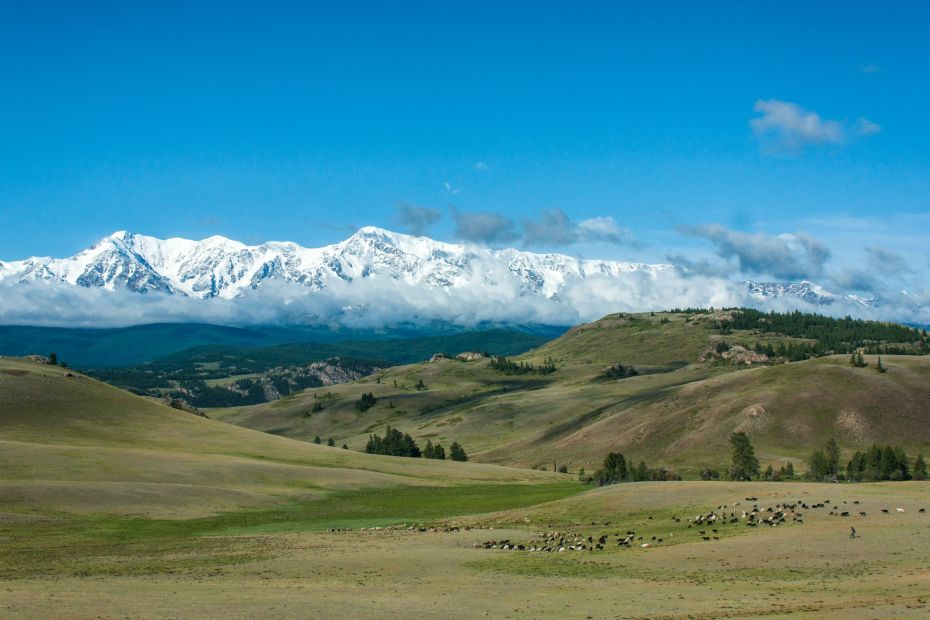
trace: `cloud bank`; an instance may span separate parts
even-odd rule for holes
[[[844,299],[828,306],[810,305],[796,298],[760,299],[750,296],[745,283],[683,270],[667,270],[658,274],[634,272],[619,276],[593,275],[584,280],[567,282],[552,299],[522,290],[503,265],[490,287],[417,287],[397,278],[369,278],[348,283],[338,281],[320,292],[296,284],[271,282],[236,299],[200,299],[157,293],[143,295],[123,290],[112,291],[48,282],[0,284],[0,324],[12,324],[79,327],[114,327],[156,322],[201,322],[232,325],[287,324],[338,325],[353,328],[374,328],[404,324],[443,321],[466,327],[485,322],[521,324],[575,325],[616,312],[663,310],[673,307],[748,306],[764,309],[804,311],[930,324],[930,291],[892,297],[884,307],[864,307]]]

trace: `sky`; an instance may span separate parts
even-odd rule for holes
[[[150,2],[76,3],[0,0],[0,260],[70,255],[116,230],[196,239],[218,234],[250,243],[284,239],[312,247],[337,242],[366,224],[447,240],[565,253],[575,256],[675,263],[694,274],[823,283],[832,290],[870,295],[892,290],[930,291],[930,36],[930,4],[923,2],[738,2],[324,3]]]

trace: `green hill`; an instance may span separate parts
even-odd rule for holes
[[[58,367],[23,360],[0,358],[0,511],[58,510],[72,512],[158,515],[176,517],[314,501],[352,490],[403,487],[430,489],[452,485],[494,485],[518,483],[558,483],[559,478],[537,472],[488,465],[380,457],[289,440],[199,417],[132,394]]]
[[[875,442],[899,444],[912,452],[930,449],[930,356],[883,355],[887,373],[874,372],[877,357],[867,355],[868,368],[851,368],[846,355],[827,356],[789,363],[786,358],[816,352],[822,343],[784,321],[788,334],[770,329],[732,329],[733,311],[616,315],[571,330],[561,337],[515,359],[536,369],[553,362],[556,372],[512,374],[493,369],[488,360],[466,362],[450,359],[397,367],[361,381],[303,392],[270,404],[212,411],[210,416],[259,430],[306,440],[318,436],[361,450],[370,434],[391,424],[422,442],[461,443],[476,460],[533,467],[566,464],[573,470],[595,467],[608,452],[621,451],[629,457],[693,474],[701,467],[724,467],[729,459],[728,436],[735,430],[747,430],[765,464],[802,459],[834,435],[848,453]],[[853,331],[832,346],[925,350],[925,335],[883,324],[864,324],[870,339],[860,342]],[[627,379],[603,378],[604,367],[618,364],[634,367],[640,374]],[[355,406],[362,393],[371,392],[378,402],[362,413]],[[844,323],[822,317],[812,320],[831,334]],[[767,361],[742,347],[776,351]],[[907,342],[874,340],[888,333]]]

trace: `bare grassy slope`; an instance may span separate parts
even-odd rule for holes
[[[635,457],[677,465],[720,465],[729,453],[728,436],[736,430],[746,430],[763,461],[805,458],[814,447],[822,446],[833,436],[849,451],[876,443],[906,446],[912,455],[930,449],[930,357],[896,356],[882,359],[889,371],[881,375],[870,368],[851,368],[843,355],[826,358],[743,371],[691,383],[668,391],[663,397],[622,409],[553,445],[555,450],[581,460],[590,451],[618,450]]]
[[[0,365],[0,504],[49,508],[172,515],[210,512],[316,496],[330,491],[386,485],[439,485],[463,483],[547,480],[545,474],[489,465],[452,463],[371,456],[282,438],[184,413],[65,370],[33,362],[3,358]]]

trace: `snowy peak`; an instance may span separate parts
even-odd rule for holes
[[[816,284],[806,281],[795,283],[763,282],[747,281],[747,285],[750,295],[760,300],[770,299],[787,298],[799,299],[809,304],[817,306],[828,306],[841,301],[864,307],[877,307],[881,305],[878,299],[856,295],[837,295]]]
[[[610,312],[692,305],[737,305],[748,303],[766,307],[778,299],[781,306],[870,310],[882,307],[885,302],[872,298],[834,293],[812,282],[734,282],[722,280],[711,285],[682,278],[673,265],[580,259],[556,253],[537,253],[440,242],[427,237],[407,235],[368,225],[336,244],[311,249],[289,241],[272,241],[252,246],[217,235],[198,241],[180,238],[161,239],[119,230],[69,258],[34,257],[19,261],[0,262],[0,283],[51,282],[89,288],[163,294],[197,299],[255,297],[265,287],[296,286],[297,297],[307,297],[305,292],[327,294],[310,296],[329,306],[312,312],[330,313],[333,308],[364,311],[385,302],[395,308],[410,307],[412,313],[437,313],[442,320],[463,313],[481,321],[513,316],[525,317],[531,308],[542,322],[558,315],[562,324],[597,317]],[[918,299],[901,294],[908,307],[920,308]]]
[[[160,239],[119,230],[72,257],[61,259],[35,257],[17,262],[0,264],[0,280],[63,282],[80,286],[175,294],[200,298],[234,298],[270,282],[294,283],[317,291],[370,278],[400,282],[411,287],[450,288],[513,286],[523,294],[537,294],[553,299],[566,284],[593,276],[609,277],[636,272],[653,275],[671,266],[605,261],[585,261],[559,254],[537,254],[510,249],[498,250],[439,242],[426,237],[407,235],[367,225],[342,242],[320,248],[305,248],[295,243],[274,241],[252,247],[217,235],[198,241],[176,238]]]

